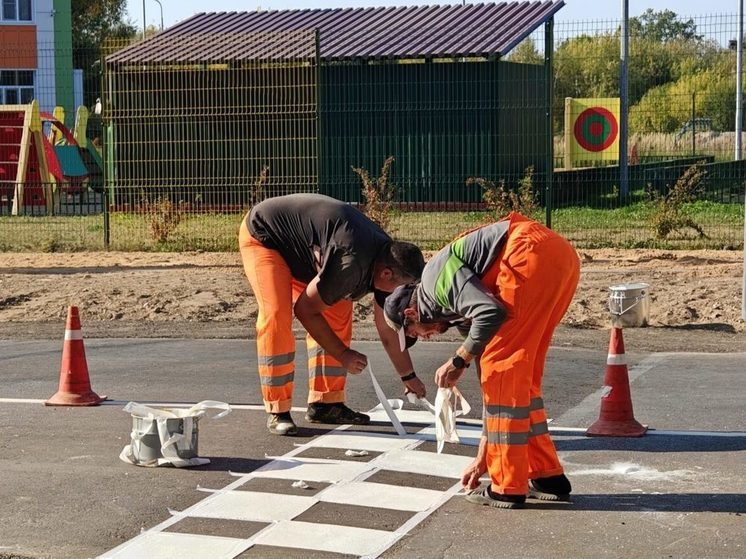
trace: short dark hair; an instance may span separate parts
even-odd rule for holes
[[[391,269],[394,276],[410,283],[421,279],[422,274],[425,264],[424,257],[420,248],[413,244],[408,242],[398,241],[392,241],[382,252],[379,258],[380,263],[386,267]]]

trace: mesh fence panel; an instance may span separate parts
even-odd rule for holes
[[[744,165],[734,157],[736,16],[634,20],[630,28],[629,85],[629,189],[622,193],[617,155],[601,160],[568,159],[570,141],[578,128],[566,116],[567,100],[619,97],[619,25],[618,21],[555,23],[550,34],[543,27],[500,60],[476,56],[424,59],[327,60],[320,57],[315,31],[244,33],[194,33],[167,40],[158,36],[108,44],[100,51],[73,51],[38,42],[34,56],[22,45],[0,45],[0,60],[38,60],[35,64],[0,73],[0,250],[235,250],[238,225],[246,210],[260,198],[295,192],[317,191],[354,203],[364,203],[361,180],[353,168],[367,170],[375,181],[386,158],[395,158],[388,179],[398,189],[388,225],[393,235],[435,249],[463,230],[499,217],[513,204],[568,236],[579,247],[739,248],[743,245]],[[29,125],[8,106],[24,107],[32,97],[39,105],[40,136],[25,132]],[[553,40],[551,84],[547,83],[544,42]],[[75,121],[80,105],[89,109],[85,126]],[[64,116],[56,123],[52,114],[55,104],[64,105]],[[606,133],[591,122],[584,131]]]

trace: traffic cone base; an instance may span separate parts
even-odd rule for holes
[[[77,307],[69,306],[63,348],[58,391],[44,404],[48,406],[93,406],[98,405],[105,400],[106,396],[101,397],[92,390],[90,382],[79,318],[79,312]]]
[[[646,433],[647,427],[635,420],[632,405],[622,332],[621,328],[612,328],[603,389],[599,419],[586,430],[586,436],[640,437]]]
[[[47,406],[93,406],[98,405],[108,398],[105,396],[100,396],[92,391],[80,394],[75,393],[59,391],[48,400],[43,403]]]
[[[605,436],[628,437],[642,437],[646,432],[648,427],[638,422],[633,418],[632,420],[616,421],[598,420],[589,427],[586,432],[586,436]]]

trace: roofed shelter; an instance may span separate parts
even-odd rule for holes
[[[479,202],[481,193],[463,183],[467,177],[516,179],[531,165],[540,178],[551,168],[551,73],[552,17],[565,3],[558,1],[433,6],[200,13],[155,36],[106,57],[104,79],[109,128],[109,172],[119,190],[156,186],[183,189],[183,200],[233,206],[251,203],[249,189],[265,170],[267,195],[316,190],[352,202],[360,200],[360,181],[350,167],[364,168],[376,175],[386,157],[395,156],[394,177],[402,202]],[[503,61],[503,56],[543,24],[547,65],[521,64]]]

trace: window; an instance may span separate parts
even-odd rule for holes
[[[34,98],[34,71],[26,70],[0,70],[0,104],[29,104]]]
[[[32,19],[31,0],[2,0],[2,21],[31,21]]]

